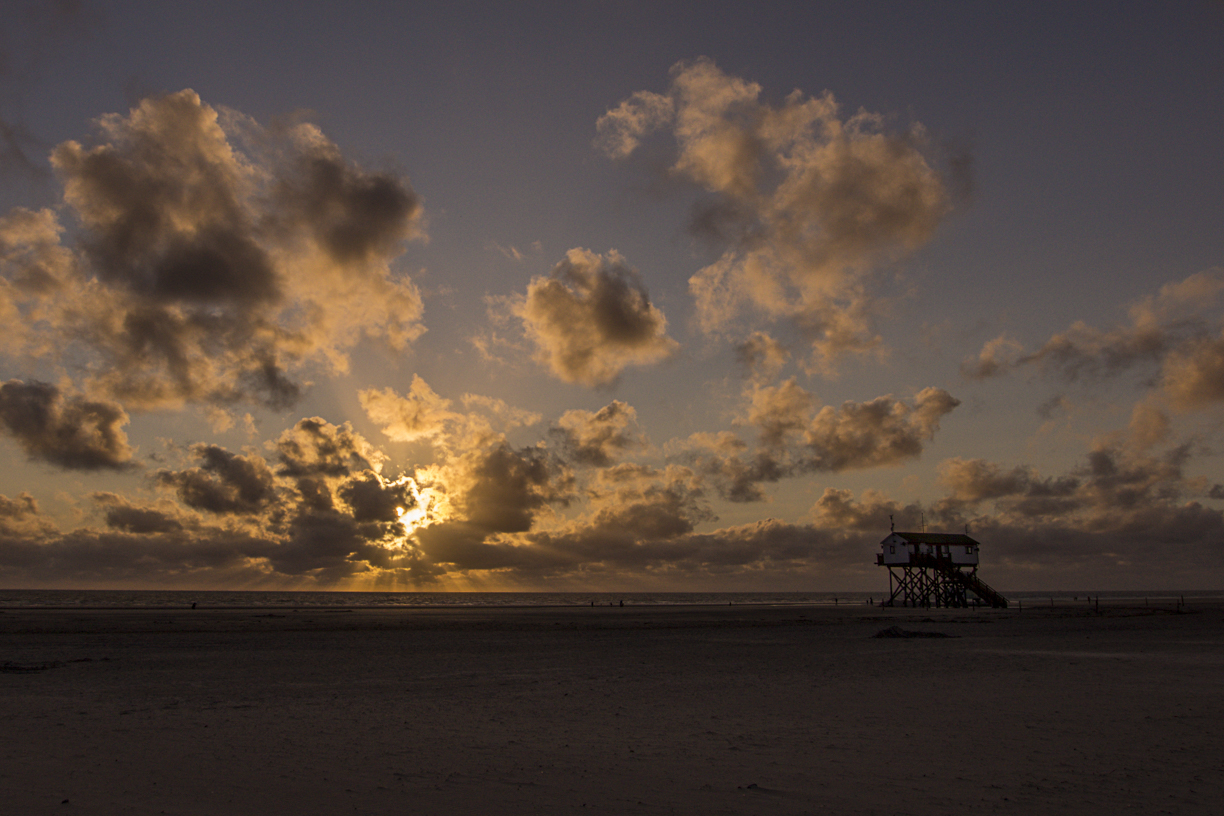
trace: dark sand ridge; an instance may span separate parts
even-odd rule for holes
[[[698,607],[507,609],[201,610],[6,610],[0,613],[1,811],[8,813],[298,814],[477,813],[891,814],[896,813],[1217,813],[1224,789],[1224,608],[1198,605],[1182,615],[1163,609],[889,610],[861,607]],[[874,638],[890,626],[956,636],[947,638]]]

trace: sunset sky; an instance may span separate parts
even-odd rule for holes
[[[0,586],[69,588],[544,590],[880,590],[888,581],[872,556],[888,529],[969,532],[982,543],[983,577],[1005,589],[1224,589],[1224,3],[972,3],[412,3],[46,2],[17,1],[0,34]]]

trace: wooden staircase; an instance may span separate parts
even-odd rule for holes
[[[987,584],[974,573],[967,573],[950,567],[942,567],[942,570],[966,589],[973,592],[984,602],[995,608],[1008,608],[1008,602],[1006,598]]]

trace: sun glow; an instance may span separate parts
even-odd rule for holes
[[[396,484],[406,484],[415,501],[411,508],[397,507],[396,512],[403,527],[405,536],[409,536],[416,530],[429,525],[438,519],[433,512],[435,501],[433,494],[428,488],[422,490],[409,476],[404,476]]]

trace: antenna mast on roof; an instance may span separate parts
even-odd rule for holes
[[[921,524],[921,531],[925,534],[925,513],[920,514]]]
[[[890,532],[895,532],[895,525],[894,521],[893,516],[894,515],[890,514]]]

